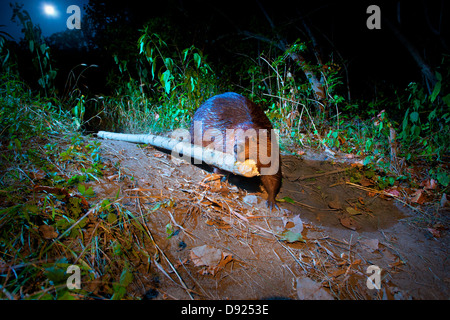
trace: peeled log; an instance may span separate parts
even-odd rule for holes
[[[246,177],[251,177],[259,175],[255,160],[248,159],[243,162],[238,162],[234,155],[225,153],[209,148],[205,148],[186,142],[182,142],[174,139],[148,134],[128,134],[99,131],[97,136],[106,139],[117,140],[138,143],[143,143],[158,147],[172,151],[172,156],[178,158],[182,158],[189,161],[192,158],[198,161],[193,163],[199,163],[203,162],[223,170]]]

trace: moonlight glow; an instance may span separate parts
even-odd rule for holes
[[[45,4],[44,7],[44,11],[46,15],[51,16],[56,16],[56,11],[54,6],[53,5]]]

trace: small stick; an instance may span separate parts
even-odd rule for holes
[[[158,251],[160,252],[167,262],[179,280],[181,285],[185,289],[191,300],[194,300],[193,296],[191,295],[190,290],[186,285],[174,266],[173,265],[162,249],[160,248],[154,239],[151,232],[148,227],[146,223],[143,215],[142,210],[140,205],[138,205],[140,216],[141,214],[142,222],[143,226],[145,230],[154,244]],[[138,197],[137,201],[140,202],[140,200]]]
[[[322,176],[334,174],[347,171],[348,170],[352,168],[345,168],[343,169],[339,169],[323,173],[308,175],[299,177],[295,180],[303,180],[311,178],[321,177]]]

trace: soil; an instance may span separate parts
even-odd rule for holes
[[[422,213],[392,198],[373,193],[362,187],[347,183],[350,163],[329,158],[325,155],[283,156],[283,184],[277,199],[288,199],[271,212],[266,206],[266,193],[261,190],[257,179],[247,179],[233,176],[224,182],[212,175],[208,168],[173,160],[168,152],[125,142],[100,139],[103,159],[117,165],[119,176],[133,176],[132,180],[114,178],[91,184],[98,198],[114,198],[119,190],[124,197],[122,203],[130,211],[143,213],[154,240],[151,250],[157,245],[159,249],[159,260],[152,258],[150,268],[136,266],[135,281],[128,288],[136,298],[161,299],[297,299],[301,298],[366,299],[446,299],[450,298],[448,264],[449,237],[444,227],[437,236],[429,231]],[[373,274],[367,268],[373,265],[381,269],[381,288],[369,289],[366,279]],[[300,227],[303,240],[290,242],[281,236],[295,224]],[[209,245],[213,253],[204,252],[203,262],[219,251],[219,259],[202,265],[197,258],[199,247]],[[440,210],[440,216],[448,216],[448,212]],[[170,238],[168,234],[168,223],[172,229]]]

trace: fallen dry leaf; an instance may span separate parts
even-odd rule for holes
[[[336,199],[337,200],[333,200],[328,202],[328,206],[332,209],[342,209],[342,207],[340,201]]]
[[[336,278],[340,276],[341,275],[346,273],[346,270],[340,269],[339,269],[335,271],[330,274],[330,275],[332,278]]]
[[[229,262],[232,260],[232,255],[221,250],[208,245],[203,245],[191,249],[190,254],[190,258],[195,266],[206,266],[198,272],[203,275],[208,274],[214,275]]]
[[[379,243],[378,239],[366,239],[362,240],[359,240],[359,242],[365,250],[371,253],[379,249]]]
[[[362,261],[361,259],[355,259],[351,264],[352,266],[356,265],[360,265]]]
[[[352,207],[347,207],[346,209],[347,213],[348,213],[353,216],[353,215],[357,215],[362,214],[360,213],[362,212],[358,211]]]
[[[109,181],[112,181],[119,177],[119,174],[115,174],[113,175],[108,176],[105,178]]]
[[[157,158],[161,158],[165,156],[165,154],[161,153],[157,152],[159,153],[155,153],[153,156]]]
[[[426,198],[424,192],[424,190],[418,189],[413,195],[411,199],[411,203],[412,202],[419,204],[423,204],[425,202]]]
[[[41,235],[45,240],[49,240],[54,239],[58,237],[58,233],[55,230],[53,226],[45,225],[46,224],[39,226],[39,231]]]
[[[212,192],[217,192],[222,189],[222,179],[223,175],[217,174],[211,174],[207,176],[201,181],[201,185],[204,186],[206,186],[208,189],[209,187]]]
[[[339,219],[342,225],[347,228],[355,231],[356,230],[361,228],[361,226],[355,221],[349,217],[343,216]]]
[[[422,185],[425,189],[432,190],[433,190],[437,188],[437,181],[434,179],[429,179],[431,180],[427,180],[421,183],[421,187]]]
[[[207,219],[205,223],[210,226],[215,226],[220,229],[227,229],[231,228],[230,224],[226,222],[225,222],[223,218],[216,218],[212,219]]]
[[[323,288],[321,284],[314,281],[309,278],[305,277],[306,278],[297,278],[297,295],[300,300],[334,300],[330,293]]]
[[[364,166],[363,162],[361,161],[363,160],[358,160],[360,161],[357,161],[351,164],[351,167],[356,167],[360,168]]]
[[[85,197],[81,195],[76,194],[71,196],[76,197],[80,199],[81,201],[81,205],[82,203],[83,208],[87,209],[89,208],[89,204]]]
[[[217,249],[208,245],[204,245],[202,246],[196,247],[190,250],[190,257],[195,266],[212,265],[210,264],[214,265],[218,263],[222,257],[222,253],[220,249]]]
[[[362,186],[366,187],[374,185],[373,181],[364,177],[362,177],[359,182],[361,186]]]
[[[398,197],[400,196],[400,192],[397,189],[393,188],[392,189],[388,189],[384,190],[385,193],[394,197]]]

